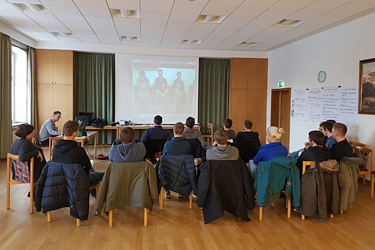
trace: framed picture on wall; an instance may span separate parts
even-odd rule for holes
[[[359,83],[358,114],[375,114],[375,58],[371,59],[363,60],[360,61],[359,76]]]

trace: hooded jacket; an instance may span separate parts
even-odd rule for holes
[[[272,201],[275,197],[275,195],[280,193],[285,187],[285,192],[287,197],[292,197],[293,206],[298,207],[300,206],[300,177],[298,168],[296,166],[296,159],[292,157],[277,157],[268,161],[264,161],[260,162],[256,172],[255,179],[255,185],[258,195],[257,202],[259,206],[269,206]]]
[[[238,132],[234,140],[234,141],[233,145],[239,149],[240,158],[245,162],[249,162],[249,160],[253,159],[257,153],[261,144],[259,140],[259,134],[256,132]]]
[[[53,149],[53,153],[52,160],[55,162],[71,164],[80,164],[85,170],[87,174],[88,174],[92,167],[91,168],[91,163],[89,158],[86,153],[85,149],[79,146],[77,142],[73,140],[67,140],[59,139],[56,143],[54,148]]]
[[[192,128],[187,127],[187,128],[184,129],[183,138],[187,140],[198,139],[200,142],[202,147],[205,148],[206,143],[203,137],[201,132],[199,130]]]
[[[89,192],[90,180],[83,168],[77,164],[67,164],[49,161],[43,169],[36,188],[35,203],[36,211],[43,211],[43,213],[65,207],[70,207],[70,213],[74,218],[78,218],[81,220],[87,220],[89,211]]]
[[[227,147],[216,146],[212,146],[207,148],[206,155],[207,160],[238,160],[239,158],[239,152],[237,148],[230,145],[225,146]]]
[[[144,158],[146,154],[146,149],[143,143],[139,142],[140,143],[132,143],[128,145],[126,144],[120,143],[122,144],[116,144],[116,142],[114,142],[110,150],[108,157],[111,162],[118,162],[122,163],[129,162],[136,162],[143,161]]]
[[[227,211],[237,217],[245,221],[249,221],[247,209],[253,209],[255,206],[254,194],[255,196],[254,181],[248,169],[242,160],[212,160],[205,163],[199,178],[199,186],[197,203],[199,207],[203,207],[204,223],[206,224],[211,222],[224,215],[224,211]]]
[[[358,190],[359,167],[359,165],[363,163],[363,159],[358,157],[343,157],[340,163],[340,174],[342,179],[342,183],[340,186],[342,187],[340,195],[340,210],[346,210],[351,208]]]
[[[195,167],[194,162],[194,157],[191,155],[163,155],[159,160],[155,166],[158,178],[158,190],[160,190],[161,186],[165,187],[167,189],[178,193],[184,196],[184,197],[188,197],[193,190],[193,194],[197,194],[197,179]]]

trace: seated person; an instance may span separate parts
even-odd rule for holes
[[[164,146],[163,153],[163,155],[183,155],[190,154],[190,143],[186,141],[184,141],[183,136],[184,130],[184,126],[181,122],[177,122],[174,126],[173,130],[174,136],[171,141],[167,141]]]
[[[163,139],[167,141],[169,141],[171,138],[168,130],[164,130],[161,125],[162,123],[162,118],[160,115],[156,115],[154,118],[154,124],[155,124],[154,128],[150,128],[145,131],[142,138],[141,137],[141,142],[145,144],[149,139]]]
[[[251,130],[253,125],[251,121],[247,120],[245,120],[243,128],[243,132],[238,132],[234,140],[234,146],[236,146],[239,150],[240,154],[240,158],[245,162],[249,162],[249,160],[253,159],[257,153],[261,144],[259,140],[259,135],[258,133]]]
[[[120,138],[121,144],[117,144],[116,141],[113,143],[108,156],[111,162],[123,162],[121,163],[130,162],[138,162],[143,160],[146,154],[146,149],[143,143],[139,142],[140,143],[134,143],[135,137],[135,133],[133,129],[129,127],[125,127],[120,132]]]
[[[280,141],[281,137],[284,132],[285,131],[281,128],[275,127],[276,126],[272,126],[268,128],[267,127],[266,137],[268,144],[264,145],[261,146],[257,154],[254,158],[253,160],[250,160],[249,165],[250,171],[253,177],[255,177],[257,166],[260,161],[267,161],[273,159],[271,158],[280,157],[285,157],[288,155],[288,151],[286,147],[282,145]]]
[[[39,178],[43,168],[45,166],[46,162],[42,149],[36,146],[32,142],[32,138],[34,137],[35,131],[33,126],[29,124],[22,124],[17,127],[15,134],[20,138],[15,140],[11,146],[10,153],[19,156],[19,161],[24,162],[29,162],[34,157],[34,180]],[[12,172],[13,180],[15,178],[14,174],[14,170],[12,166]],[[29,165],[29,172],[30,170],[30,163]]]
[[[198,130],[193,128],[195,123],[195,119],[192,117],[188,117],[186,120],[186,126],[188,126],[184,129],[183,138],[188,140],[193,139],[198,139],[200,142],[202,147],[205,148],[205,141],[203,137],[201,132]]]
[[[63,128],[63,132],[64,136],[63,139],[58,139],[53,149],[53,153],[52,160],[56,162],[64,163],[69,164],[80,164],[85,170],[90,179],[90,183],[94,183],[102,180],[105,172],[95,172],[91,165],[90,160],[86,153],[85,148],[78,146],[78,143],[74,139],[78,132],[78,122],[70,120],[64,124]],[[95,197],[95,190],[92,190],[91,194]]]
[[[302,169],[303,161],[320,161],[318,162],[326,161],[330,159],[330,150],[323,145],[324,143],[325,137],[323,133],[319,131],[310,131],[309,133],[308,144],[306,144],[305,149],[298,159],[297,160],[297,166],[300,170],[300,174],[302,175]]]
[[[329,149],[331,149],[334,143],[335,145],[336,141],[332,136],[332,133],[333,123],[326,121],[327,122],[322,122],[319,126],[319,131],[321,131],[324,135],[325,137],[325,141],[324,146],[328,148]]]
[[[61,117],[61,112],[59,111],[55,111],[53,114],[52,118],[45,121],[41,128],[39,135],[40,139],[42,145],[49,145],[49,137],[53,137],[62,135],[62,133],[56,130],[55,122],[59,121]]]
[[[236,135],[234,130],[231,129],[232,125],[232,123],[233,123],[231,119],[228,118],[224,120],[223,125],[224,130],[228,137],[228,140],[232,140],[234,139]]]
[[[332,132],[332,136],[336,141],[336,142],[330,150],[330,158],[339,161],[344,157],[352,157],[353,155],[353,150],[351,146],[347,140],[346,140],[345,136],[347,132],[347,128],[345,124],[341,123],[334,123],[333,125]]]
[[[238,160],[239,158],[239,151],[237,148],[227,144],[228,139],[227,135],[223,129],[217,129],[214,134],[214,141],[213,146],[207,147],[206,155],[206,159],[209,160]]]

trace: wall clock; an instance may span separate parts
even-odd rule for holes
[[[321,83],[325,82],[327,77],[327,73],[324,71],[320,71],[318,74],[317,78],[319,82],[320,83]]]

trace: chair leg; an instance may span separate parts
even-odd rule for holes
[[[340,210],[340,214],[343,214],[345,212],[342,210]]]
[[[115,214],[118,214],[118,209],[115,209]]]
[[[96,186],[96,199],[97,199],[99,191],[100,184],[98,183]]]
[[[366,177],[365,179],[366,175],[363,175],[363,185],[367,184],[366,183]]]
[[[33,214],[34,202],[34,184],[32,180],[30,180],[30,214]],[[32,177],[33,179],[33,176]]]
[[[193,193],[192,191],[189,197],[189,209],[192,209],[193,203],[192,195]]]
[[[80,219],[77,219],[76,222],[77,227],[80,227]]]
[[[147,226],[148,224],[148,214],[149,210],[146,208],[144,208],[144,226]]]
[[[272,201],[271,206],[271,208],[274,208],[274,203]]]
[[[305,221],[305,216],[303,215],[301,215],[301,220],[304,221]]]
[[[10,209],[10,167],[11,161],[9,157],[7,157],[7,205],[6,203],[7,207],[7,211],[8,210]]]
[[[287,200],[287,218],[291,218],[291,201],[289,197]]]
[[[50,222],[51,222],[51,211],[48,211],[47,214],[47,221]]]
[[[163,187],[161,187],[159,198],[159,202],[160,210],[163,210],[163,195],[164,197],[163,191]]]
[[[332,214],[330,214],[330,218],[333,219],[334,217],[334,215]]]
[[[371,174],[371,198],[374,198],[374,184],[375,174]]]
[[[259,221],[262,221],[263,219],[263,207],[259,207]]]
[[[113,223],[113,210],[110,210],[109,213],[109,227],[112,227]]]

